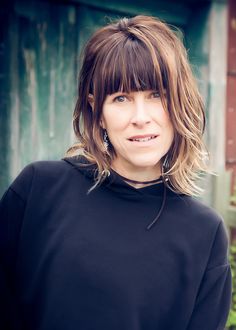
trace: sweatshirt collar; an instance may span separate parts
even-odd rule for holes
[[[136,188],[130,185],[123,180],[115,171],[111,171],[109,176],[103,181],[102,186],[106,185],[105,186],[123,198],[128,199],[140,201],[140,200],[148,197],[151,198],[160,198],[161,200],[160,206],[157,210],[157,213],[154,219],[150,219],[150,224],[146,227],[146,231],[152,229],[162,215],[164,210],[166,206],[166,201],[169,196],[176,194],[169,189],[164,183],[154,184],[146,187],[140,188]],[[70,164],[87,177],[91,179],[93,186],[97,168],[96,164],[90,164],[84,157],[78,156],[74,156],[76,157],[64,158],[63,160]]]
[[[108,188],[119,194],[122,194],[127,197],[132,197],[136,200],[138,197],[142,198],[146,195],[161,196],[162,198],[164,187],[164,182],[150,185],[146,187],[136,188],[129,184],[123,179],[113,170],[111,170],[110,175],[106,178],[102,184]],[[96,164],[92,164],[88,162],[86,158],[82,156],[75,156],[71,157],[66,157],[62,159],[70,164],[85,176],[91,180],[91,185],[95,184],[95,179],[97,168]]]

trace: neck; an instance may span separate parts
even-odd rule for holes
[[[163,182],[163,178],[161,177],[160,177],[157,179],[156,179],[149,181],[138,181],[127,178],[121,175],[116,172],[115,172],[118,176],[129,184],[136,188],[140,188],[149,186],[150,185],[161,183]]]
[[[130,167],[118,166],[118,164],[114,163],[112,165],[112,169],[124,180],[129,184],[137,188],[145,187],[148,185],[154,184],[159,182],[161,178],[161,171],[159,166],[158,165],[154,167],[143,167],[139,168],[135,167]]]

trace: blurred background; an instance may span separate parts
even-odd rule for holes
[[[0,196],[25,165],[36,160],[61,159],[70,145],[75,141],[72,129],[72,116],[77,94],[77,81],[80,64],[80,52],[89,36],[99,27],[121,17],[129,17],[141,14],[156,16],[179,29],[183,33],[179,34],[187,48],[190,61],[206,106],[207,125],[205,140],[211,155],[211,166],[219,175],[208,177],[204,182],[206,191],[202,199],[221,213],[227,225],[231,242],[231,253],[233,273],[235,268],[236,242],[236,42],[236,0],[182,0],[178,1],[140,0],[73,0],[69,1],[45,0],[30,1],[24,0],[10,0],[5,2],[1,1],[0,10],[0,180]],[[228,324],[229,329],[236,329],[236,311],[234,300]]]

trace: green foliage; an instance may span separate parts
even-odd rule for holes
[[[226,326],[231,330],[236,330],[236,241],[233,241],[230,247],[229,254],[229,260],[231,265],[232,277],[232,297],[231,310],[230,310]]]

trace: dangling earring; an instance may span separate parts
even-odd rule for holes
[[[106,130],[104,128],[103,142],[104,147],[106,151],[108,151],[109,145],[108,135]]]
[[[165,182],[169,180],[168,177],[168,175],[166,175],[166,171],[168,170],[168,164],[169,166],[168,161],[168,155],[166,154],[165,158],[162,164],[162,171],[161,169],[162,173],[163,181]]]

